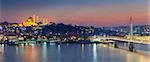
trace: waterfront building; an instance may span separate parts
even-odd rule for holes
[[[1,32],[0,35],[0,40],[2,40],[4,36]]]
[[[0,32],[1,30],[2,32],[3,28],[0,24]]]

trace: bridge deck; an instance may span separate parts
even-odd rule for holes
[[[108,40],[116,40],[120,41],[131,42],[143,44],[150,44],[150,42],[141,41],[133,40],[128,39],[119,37],[98,37],[96,38],[92,38],[91,40],[95,41]]]

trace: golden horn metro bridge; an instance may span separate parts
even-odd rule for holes
[[[133,38],[133,40],[121,37],[110,36],[108,37],[96,36],[95,37],[93,36],[89,38],[91,39],[90,40],[94,41],[103,42],[102,40],[114,40],[114,41],[107,41],[109,42],[115,42],[115,40],[117,41],[132,42],[134,43],[145,44],[150,44],[150,38],[149,41],[145,41],[135,40]],[[106,41],[104,41],[106,42],[108,42]]]
[[[109,44],[113,44],[111,46],[115,47],[115,43],[117,46],[117,48],[126,50],[130,51],[134,51],[135,52],[144,54],[149,55],[150,55],[150,42],[146,41],[141,41],[133,39],[133,40],[121,37],[117,37],[113,36],[108,37],[96,36],[92,36],[94,37],[90,37],[90,40],[94,41],[92,42],[96,42],[107,43],[109,46]],[[130,47],[131,45],[131,49]]]

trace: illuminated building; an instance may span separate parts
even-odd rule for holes
[[[33,17],[29,17],[29,18],[21,24],[24,26],[36,26],[39,25],[35,22],[36,20],[37,19]]]
[[[37,26],[39,22],[39,17],[40,16],[33,15],[33,16],[28,18],[28,19],[23,22],[17,25],[20,26]],[[50,23],[49,22],[47,18],[43,17],[44,18],[40,18],[41,22],[42,20],[42,25],[46,25]],[[16,25],[15,24],[15,26],[16,26]]]
[[[18,24],[18,26],[24,26],[22,24]]]
[[[0,24],[0,30],[3,30],[3,28]]]

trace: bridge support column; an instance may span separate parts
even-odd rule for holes
[[[128,46],[128,42],[124,42],[124,47],[126,50]]]
[[[134,49],[134,44],[135,43],[131,42],[129,44],[129,51],[132,51],[133,53]]]
[[[114,47],[117,48],[118,48],[118,42],[115,41],[114,43]]]

